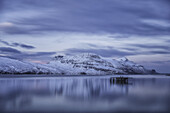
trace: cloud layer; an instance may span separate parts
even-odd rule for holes
[[[8,47],[0,47],[0,56],[2,57],[6,57],[16,59],[23,60],[34,59],[38,59],[38,61],[49,61],[46,59],[50,59],[52,55],[54,55],[57,53],[55,52],[28,52],[30,53],[26,52],[22,52],[16,49]]]
[[[0,40],[0,43],[2,43],[8,46],[15,47],[20,47],[26,49],[34,49],[36,47],[33,46],[20,43],[14,42],[15,43],[10,43],[6,41]]]
[[[103,32],[108,33],[135,34],[142,35],[165,35],[170,34],[169,29],[170,31],[170,18],[169,14],[170,6],[170,0],[149,0],[145,1],[137,0],[128,0],[124,1],[116,0],[101,0],[103,1],[95,0],[49,0],[33,0],[17,0],[13,1],[9,0],[2,0],[0,4],[1,4],[2,8],[0,10],[3,11],[4,16],[2,17],[2,21],[6,21],[12,24],[14,26],[0,26],[3,31],[9,34],[32,34],[41,33],[45,31],[72,32],[99,33]]]

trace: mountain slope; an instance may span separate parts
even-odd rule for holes
[[[59,73],[59,71],[53,68],[48,67],[44,65],[39,64],[35,64],[26,62],[24,62],[17,60],[8,58],[0,57],[0,73],[3,74],[46,74],[55,73]]]
[[[127,58],[114,59],[110,59],[102,57],[98,55],[89,53],[84,53],[86,54],[81,54],[73,56],[56,56],[53,61],[49,62],[49,64],[48,65],[53,67],[64,68],[65,72],[64,70],[63,73],[68,74],[88,74],[92,75],[99,74],[144,74],[155,73],[155,71],[145,69],[144,67],[133,62],[128,60]],[[68,69],[68,73],[67,71]]]
[[[144,67],[133,62],[128,60],[127,58],[113,59],[105,58],[98,55],[89,53],[84,53],[86,54],[81,54],[73,56],[60,56],[62,55],[57,56],[51,61],[47,64],[36,64],[32,63],[24,62],[17,60],[1,57],[0,58],[0,73],[3,74],[7,74],[5,73],[12,74],[55,74],[74,75],[80,75],[84,74],[91,75],[96,75],[115,74],[146,74],[155,73],[155,71],[145,69]]]

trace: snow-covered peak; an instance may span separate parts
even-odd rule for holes
[[[60,60],[64,59],[71,60],[69,59],[79,60],[84,61],[82,60],[91,59],[100,59],[101,57],[99,55],[91,53],[81,53],[83,54],[73,55],[59,55],[55,56],[55,59],[53,60]]]
[[[116,60],[124,62],[130,61],[125,57],[121,57],[123,58],[119,58]]]

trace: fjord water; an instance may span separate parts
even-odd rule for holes
[[[3,112],[30,112],[28,113],[35,112],[139,112],[170,112],[170,107],[169,109],[170,101],[170,77],[162,75],[120,75],[128,78],[128,82],[124,83],[112,80],[115,75],[111,76],[80,76],[48,77],[48,75],[45,77],[28,77],[29,75],[23,77],[21,75],[14,77],[0,77],[0,111]]]

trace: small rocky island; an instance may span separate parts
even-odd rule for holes
[[[154,70],[145,69],[142,65],[140,65],[128,60],[127,58],[123,57],[124,58],[115,59],[105,58],[95,54],[89,53],[85,53],[83,54],[76,55],[72,56],[70,55],[62,56],[64,55],[59,55],[54,57],[53,60],[46,64],[39,64],[21,61],[14,59],[7,58],[3,57],[0,57],[0,74],[47,74],[66,75],[100,75],[119,74],[154,74],[157,72]]]

